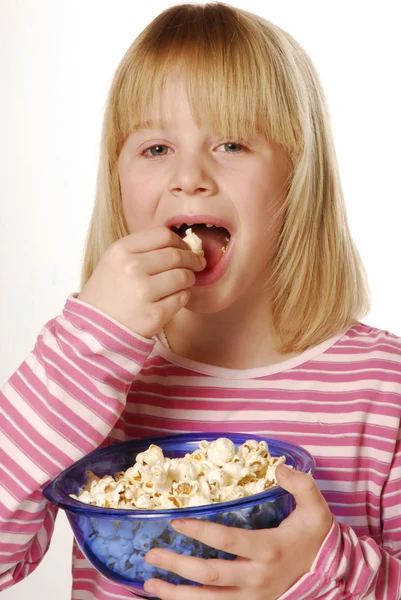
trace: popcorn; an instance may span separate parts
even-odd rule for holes
[[[78,495],[70,494],[71,497],[84,503],[108,508],[133,509],[139,510],[181,508],[192,506],[199,506],[230,501],[260,493],[277,485],[275,473],[278,464],[285,462],[285,457],[271,457],[267,443],[249,439],[237,449],[229,438],[220,438],[210,442],[203,440],[199,443],[199,449],[187,454],[182,458],[165,458],[161,448],[153,444],[145,451],[138,454],[134,465],[123,471],[100,478],[90,471],[87,471],[87,482]],[[114,553],[113,558],[121,561],[129,546],[128,543],[117,557]],[[102,537],[112,537],[115,532],[105,532]],[[122,527],[120,537],[125,540],[125,533]]]
[[[207,448],[207,456],[215,465],[220,466],[231,461],[235,453],[235,447],[232,441],[226,438],[220,438],[212,442],[211,442]]]
[[[202,241],[192,230],[192,228],[189,228],[185,231],[186,235],[183,239],[183,240],[191,250],[195,253],[201,255],[199,256],[204,256],[204,252],[202,248]]]
[[[247,495],[244,488],[237,485],[232,484],[232,485],[224,487],[221,491],[221,502],[225,502],[245,497]]]
[[[212,483],[216,484],[218,487],[222,487],[228,485],[228,478],[229,480],[227,473],[222,470],[223,469],[217,468],[219,469],[214,469],[207,472],[205,476],[207,481],[211,484]]]
[[[148,496],[149,495],[143,494],[136,500],[134,502],[135,507],[141,509],[151,509],[155,507],[155,504],[153,500]]]
[[[175,472],[179,481],[191,481],[197,479],[198,473],[196,466],[189,461],[184,460],[177,465]]]
[[[243,479],[250,471],[241,463],[235,462],[237,463],[227,463],[222,466],[222,470],[232,479],[237,481]]]
[[[143,454],[143,464],[151,466],[161,463],[164,464],[164,457],[162,449],[156,445],[152,444]]]
[[[272,483],[272,485],[277,485],[277,482],[275,474],[276,469],[279,464],[285,463],[285,457],[281,456],[283,457],[280,457],[272,458],[272,463],[267,467],[266,478],[266,479]]]
[[[126,561],[130,557],[133,551],[133,544],[131,540],[123,539],[120,540],[117,536],[109,542],[108,546],[110,554],[115,558],[120,559],[127,555]]]
[[[96,528],[97,534],[101,536],[105,540],[109,539],[113,539],[116,535],[116,527],[113,521],[98,521],[97,525],[96,523]]]
[[[209,498],[204,494],[203,494],[199,492],[191,496],[190,496],[187,507],[189,507],[207,505],[211,503]]]

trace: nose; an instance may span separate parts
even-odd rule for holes
[[[183,193],[189,196],[199,195],[210,196],[216,193],[217,187],[215,180],[212,174],[210,165],[207,165],[207,160],[203,159],[197,154],[192,154],[185,157],[177,158],[172,167],[172,171],[169,186],[170,193],[177,196]]]

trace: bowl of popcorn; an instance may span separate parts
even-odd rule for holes
[[[89,562],[107,578],[129,588],[135,594],[144,598],[152,598],[142,587],[147,578],[162,578],[172,583],[196,584],[179,576],[149,564],[145,560],[146,553],[152,548],[167,548],[179,553],[205,558],[236,559],[235,555],[218,550],[178,533],[170,525],[171,519],[189,517],[247,529],[276,528],[294,509],[294,497],[278,486],[275,476],[276,466],[284,461],[288,466],[312,474],[316,465],[312,456],[301,447],[278,439],[240,434],[206,434],[192,433],[132,440],[93,451],[63,472],[46,486],[43,493],[47,499],[65,511],[77,542]]]

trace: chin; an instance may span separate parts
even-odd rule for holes
[[[199,314],[210,314],[222,311],[234,304],[236,297],[233,293],[233,291],[214,290],[210,287],[209,289],[195,287],[191,291],[191,297],[185,308],[190,311]]]

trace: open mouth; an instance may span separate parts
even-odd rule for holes
[[[170,228],[182,238],[185,237],[187,229],[191,228],[194,233],[202,240],[202,246],[207,264],[206,269],[212,269],[218,264],[224,255],[230,242],[231,235],[225,227],[216,226],[212,224],[200,223],[194,224],[184,223],[171,226],[173,227]]]

